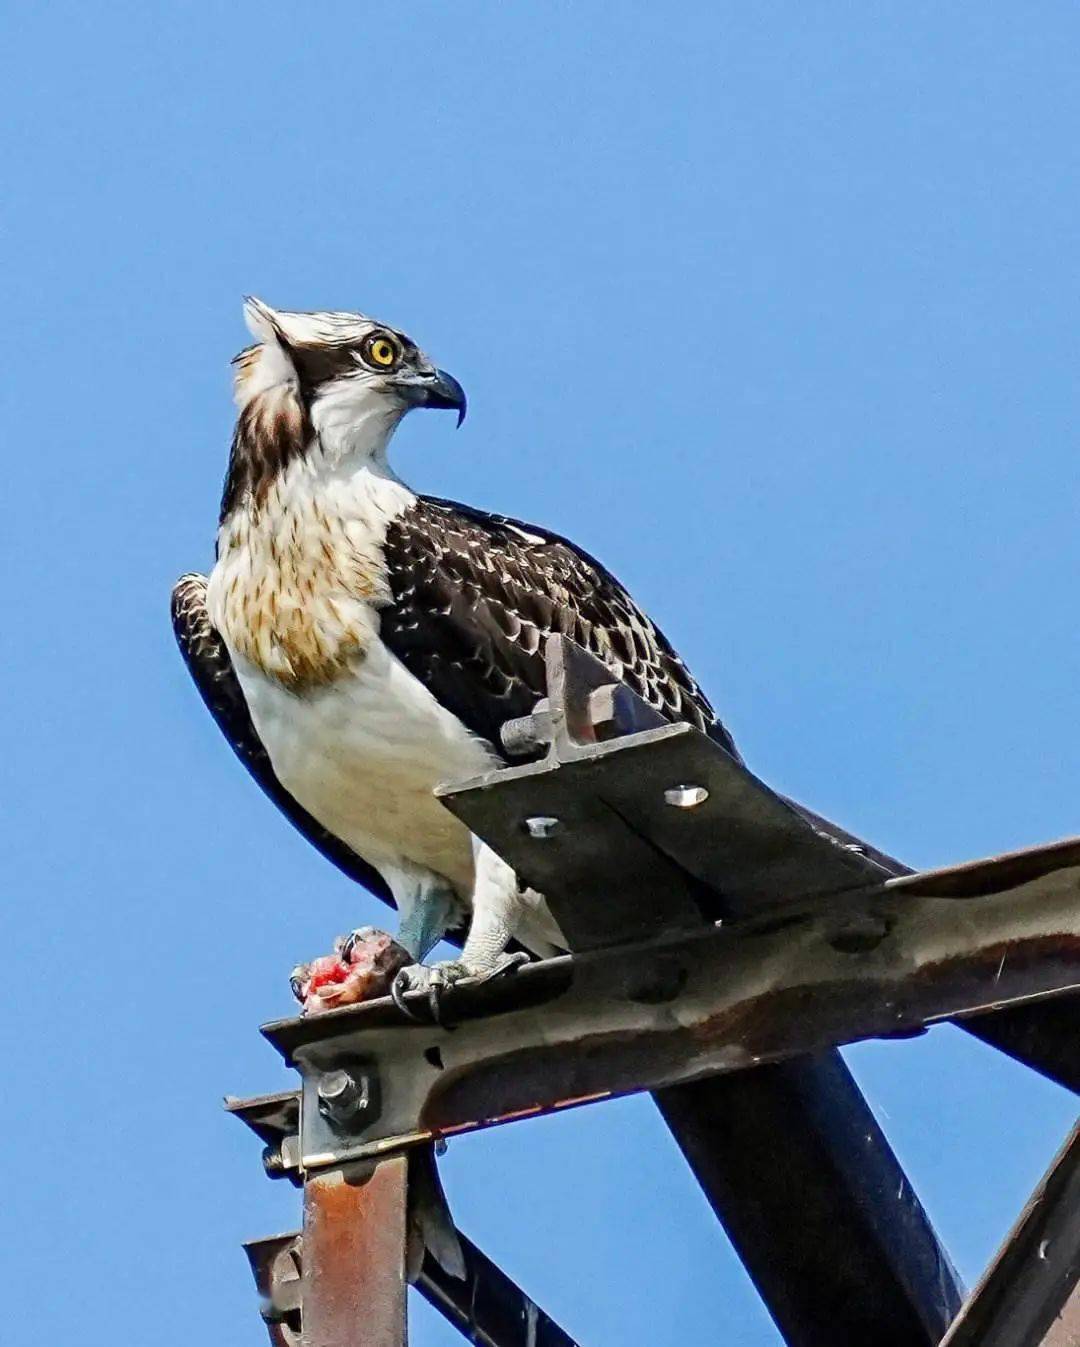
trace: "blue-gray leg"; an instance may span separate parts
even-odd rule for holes
[[[447,887],[422,888],[400,919],[397,940],[419,964],[443,937],[451,925],[457,905],[453,891]]]

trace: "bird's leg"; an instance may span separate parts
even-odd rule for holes
[[[437,944],[449,928],[456,905],[454,893],[448,886],[440,885],[427,888],[421,891],[407,909],[403,908],[397,936],[398,941],[419,964]]]
[[[446,986],[465,979],[490,977],[527,960],[527,955],[505,953],[521,911],[522,903],[517,878],[513,870],[485,844],[477,841],[474,886],[470,926],[460,958],[427,967],[419,964],[402,970],[395,980],[395,991]]]

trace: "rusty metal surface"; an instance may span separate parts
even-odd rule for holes
[[[384,1158],[376,1164],[339,1167],[306,1177],[304,1193],[303,1267],[303,1347],[404,1347],[406,1332],[407,1157],[400,1155]]]
[[[1080,1286],[1074,1286],[1073,1290],[1058,1316],[1050,1326],[1040,1347],[1077,1347],[1080,1342]]]
[[[304,1077],[302,1161],[309,1168],[371,1154],[408,1140],[475,1128],[597,1097],[680,1083],[861,1039],[915,1030],[925,1023],[1080,986],[1080,867],[1049,871],[1032,855],[1033,880],[961,902],[887,887],[793,908],[726,926],[529,965],[512,976],[447,992],[443,1026],[406,1020],[390,1000],[267,1025],[264,1032]],[[324,1077],[345,1068],[355,1073],[365,1107],[345,1121],[328,1117],[317,1093]]]
[[[1019,884],[1059,870],[1080,865],[1080,838],[1071,837],[1034,847],[1025,848],[953,866],[918,872],[907,872],[888,881],[888,886],[893,890],[966,900],[1004,891]]]
[[[1080,1340],[1080,1300],[1076,1291],[1080,1282],[1080,1127],[1078,1123],[1036,1190],[991,1265],[942,1343],[942,1347],[1076,1347]]]
[[[481,1347],[577,1347],[574,1340],[475,1245],[458,1231],[465,1259],[465,1277],[460,1279],[447,1273],[431,1255],[425,1257],[415,1284],[425,1299],[471,1342]],[[250,1241],[244,1245],[261,1300],[261,1314],[268,1327],[272,1347],[301,1347],[301,1283],[303,1267],[303,1238],[298,1231],[266,1239]],[[362,1309],[349,1341],[359,1347],[367,1342],[367,1322]]]
[[[267,1327],[272,1347],[299,1347],[301,1340],[301,1299],[300,1290],[302,1238],[297,1232],[246,1242],[244,1246],[260,1297],[260,1313]]]

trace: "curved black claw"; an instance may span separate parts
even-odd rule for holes
[[[424,1015],[418,1013],[405,999],[405,992],[419,989],[411,985],[408,970],[402,969],[396,975],[390,985],[390,995],[395,1005],[404,1016],[418,1023],[430,1023]],[[437,1000],[432,1009],[431,1019],[436,1023],[440,1023]],[[429,1006],[432,1004],[430,1000],[430,984],[429,987]]]
[[[302,1004],[305,999],[307,983],[310,976],[310,971],[307,965],[300,964],[292,970],[289,981],[291,991],[296,1000]]]
[[[503,975],[530,961],[530,956],[522,950],[512,954],[501,954],[490,968],[475,972],[461,962],[449,962],[428,967],[420,965],[400,970],[391,984],[390,994],[395,1004],[403,1014],[417,1022],[443,1024],[442,1001],[446,989],[464,981],[478,986]],[[418,1013],[405,999],[406,992],[426,990],[430,1021]]]
[[[342,962],[346,964],[350,963],[352,954],[357,944],[364,942],[376,933],[376,928],[369,926],[353,929],[347,936],[335,940],[335,950]]]

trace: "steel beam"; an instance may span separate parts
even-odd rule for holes
[[[1006,867],[1009,887],[991,886],[977,896],[954,897],[952,871],[937,872],[684,934],[543,961],[506,977],[446,992],[441,1025],[408,1019],[389,998],[266,1026],[263,1033],[304,1076],[302,1163],[307,1170],[576,1103],[690,1081],[864,1039],[917,1031],[929,1022],[987,1011],[1005,1003],[1080,988],[1080,850],[1055,849],[1052,869],[1041,851],[981,867],[988,881],[996,864]],[[347,1091],[355,1106],[339,1117],[326,1107],[326,1081]],[[417,1016],[427,1009],[422,992],[407,999]]]
[[[1080,1124],[1076,1125],[991,1265],[944,1340],[941,1347],[1076,1347],[1080,1340]]]
[[[465,1263],[465,1276],[457,1279],[429,1255],[424,1258],[416,1284],[417,1290],[448,1322],[478,1347],[578,1347],[575,1341],[472,1242],[458,1232]],[[303,1236],[298,1232],[248,1242],[244,1246],[262,1302],[262,1316],[267,1325],[272,1347],[301,1347]],[[362,1314],[354,1324],[349,1342],[357,1347],[368,1344],[366,1317]]]
[[[656,1092],[655,1101],[786,1341],[807,1347],[901,1347],[938,1342],[960,1305],[956,1275],[917,1196],[838,1053],[832,1052]]]
[[[414,1283],[427,1300],[472,1342],[485,1347],[577,1347],[573,1339],[508,1276],[459,1230],[454,1232],[464,1260],[464,1277],[446,1270],[426,1248]],[[272,1347],[301,1347],[303,1237],[299,1232],[246,1242],[245,1249],[261,1299],[261,1313],[269,1331]],[[246,1099],[228,1098],[225,1107],[265,1142],[264,1162],[271,1177],[285,1177],[300,1185],[302,1178],[299,1162],[300,1093],[292,1091]],[[412,1235],[417,1234],[414,1206],[417,1173],[411,1171],[408,1207]]]
[[[401,1153],[370,1164],[340,1166],[306,1176],[304,1191],[302,1298],[302,1345],[310,1347],[404,1347],[406,1336],[407,1157]]]
[[[515,738],[547,749],[547,759],[440,791],[446,804],[552,898],[573,950],[693,926],[696,913],[709,919],[751,912],[804,895],[832,893],[859,883],[912,874],[909,868],[801,804],[777,795],[721,747],[687,726],[671,726],[622,684],[611,684],[607,668],[564,637],[552,637],[547,648],[549,698],[537,715],[531,735],[516,721]],[[1080,996],[1045,1005],[1010,1009],[960,1027],[1069,1088],[1080,1089]],[[682,782],[706,787],[707,795],[698,807],[680,808],[668,805],[667,788]],[[974,894],[985,881],[978,864],[954,868],[955,893]],[[538,840],[525,832],[520,822],[530,814],[559,818],[559,829]],[[617,876],[618,919],[611,921],[611,901],[604,896]],[[1008,882],[1007,867],[1000,865],[992,882]]]
[[[305,1078],[304,1164],[336,1174],[346,1157],[636,1088],[692,1080],[657,1092],[657,1102],[792,1347],[931,1347],[939,1342],[959,1303],[956,1276],[865,1102],[834,1051],[737,1073],[698,1078],[869,1034],[908,1033],[928,1020],[981,1010],[1076,984],[1079,844],[931,875],[896,878],[904,868],[801,807],[776,796],[718,744],[688,727],[663,725],[596,662],[559,638],[549,646],[549,704],[533,723],[513,727],[514,742],[531,752],[547,741],[549,757],[442,793],[448,806],[546,896],[573,950],[598,952],[532,967],[500,984],[454,990],[444,1006],[457,1027],[403,1025],[380,1003],[271,1027],[277,1045],[300,1066]],[[1048,1050],[1043,1006],[1018,1005],[983,1020],[982,1036],[1071,1084],[1078,1073],[1068,1045],[1080,1004],[1071,1000]],[[351,1100],[349,1115],[333,1119],[316,1107],[320,1084],[340,1073],[325,1096]],[[704,925],[720,918],[726,923],[718,936]]]
[[[485,1347],[576,1347],[575,1341],[479,1249],[459,1232],[466,1269],[465,1279],[459,1279],[447,1272],[430,1256],[425,1258],[416,1287],[432,1305],[472,1343]]]
[[[877,1342],[884,1306],[904,1325],[919,1325],[902,1347],[933,1347],[960,1299],[957,1283],[928,1221],[913,1219],[900,1182],[894,1199],[883,1181],[897,1164],[879,1129],[864,1126],[870,1110],[834,1051],[813,1062],[785,1063],[690,1085],[656,1099],[790,1347],[826,1347]],[[616,725],[597,726],[590,702],[604,682],[604,673],[566,641],[556,637],[548,646],[549,762],[572,761],[602,826],[594,845],[564,828],[555,847],[522,849],[521,817],[510,808],[494,847],[511,847],[528,868],[539,864],[564,901],[556,900],[573,949],[684,924],[688,898],[708,920],[813,892],[827,892],[897,874],[904,868],[808,811],[781,799],[707,745],[694,745],[711,777],[643,778],[641,757],[619,782],[601,781],[587,759],[600,757],[604,739],[655,724],[635,699],[619,723],[620,697],[611,698]],[[481,791],[447,803],[479,833],[498,824]],[[706,816],[698,804],[671,819],[670,787],[704,785],[713,806]],[[560,817],[534,789],[547,781],[517,786],[519,807]],[[619,886],[639,874],[644,880],[628,921]],[[851,1134],[870,1136],[854,1169],[846,1147]],[[675,893],[676,911],[664,913],[650,903],[651,895]],[[642,846],[659,814],[663,836]],[[637,807],[627,810],[626,787],[638,791]],[[844,1295],[853,1283],[848,1268],[857,1268],[858,1295]],[[804,1227],[800,1207],[823,1217]],[[780,882],[774,890],[759,888],[765,877]],[[659,857],[663,881],[650,884]],[[884,1218],[867,1224],[868,1209]],[[580,882],[598,875],[599,888]]]

